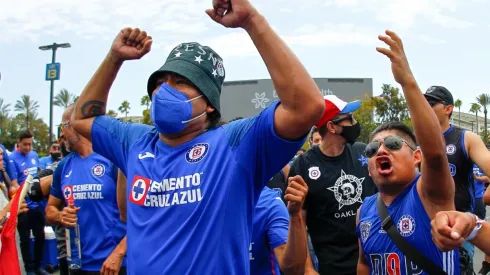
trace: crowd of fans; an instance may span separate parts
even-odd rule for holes
[[[76,104],[67,107],[62,117],[60,139],[51,145],[48,156],[40,159],[32,149],[33,135],[27,130],[20,133],[17,146],[10,154],[0,145],[1,226],[9,222],[16,222],[24,269],[29,274],[47,274],[43,264],[45,226],[53,226],[57,241],[58,267],[61,274],[424,274],[473,274],[474,245],[490,254],[489,224],[483,221],[490,194],[485,189],[490,171],[490,153],[477,135],[450,124],[454,103],[451,93],[443,86],[432,86],[423,94],[410,69],[401,38],[391,30],[378,37],[388,46],[376,50],[390,59],[393,77],[401,86],[409,108],[414,130],[399,122],[384,123],[372,132],[369,144],[357,142],[361,129],[353,114],[360,106],[360,101],[346,102],[334,95],[322,96],[316,84],[297,58],[248,0],[213,1],[213,8],[206,11],[212,20],[228,28],[241,27],[248,33],[268,68],[280,99],[253,118],[238,118],[227,123],[221,120],[220,97],[225,75],[223,60],[212,48],[195,42],[183,43],[173,48],[163,66],[148,77],[147,91],[152,100],[150,116],[154,126],[126,123],[104,115],[110,88],[125,61],[139,59],[150,52],[153,38],[139,28],[124,28],[116,37],[109,52],[82,92]],[[18,212],[11,209],[11,199],[18,197],[29,176],[33,177],[25,201]],[[487,256],[479,274],[490,272]],[[7,250],[0,247],[0,260],[8,259]],[[8,274],[20,274],[19,267],[12,267]],[[4,273],[6,264],[2,261],[0,268]],[[307,150],[302,148],[307,140]],[[31,233],[34,244],[30,246]]]

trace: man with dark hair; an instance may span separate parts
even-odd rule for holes
[[[440,127],[434,114],[419,88],[410,69],[401,40],[394,32],[387,30],[386,35],[380,35],[379,39],[389,45],[389,49],[377,47],[377,51],[389,57],[394,78],[401,86],[405,96],[417,139],[420,145],[420,151],[417,147],[417,140],[407,126],[398,122],[393,122],[382,125],[375,130],[365,150],[368,161],[369,172],[379,191],[378,194],[365,199],[357,214],[357,233],[359,240],[359,256],[357,274],[361,275],[374,274],[429,274],[429,270],[423,270],[417,260],[403,253],[393,240],[393,235],[398,234],[432,262],[439,272],[430,274],[459,274],[459,258],[458,251],[441,252],[433,242],[430,230],[430,219],[435,217],[438,211],[454,209],[454,185],[450,172],[443,139],[440,133]],[[379,216],[385,207],[389,218]],[[421,174],[417,166],[422,160]]]
[[[453,113],[454,103],[453,97],[449,90],[441,86],[433,86],[428,89],[424,95],[435,113],[439,122],[445,140],[446,148],[446,152],[452,177],[453,177],[456,189],[454,201],[457,212],[458,211],[475,213],[477,201],[475,197],[475,185],[473,175],[473,167],[475,163],[485,174],[490,175],[490,153],[481,138],[475,133],[465,130],[450,123],[450,119]],[[470,257],[470,266],[473,266],[474,247],[470,242],[465,242],[463,247],[468,253]]]
[[[20,246],[26,272],[29,274],[48,274],[41,266],[43,254],[44,240],[45,239],[44,230],[45,219],[43,206],[38,203],[26,198],[29,210],[27,213],[18,216],[18,228],[20,239]],[[33,144],[33,134],[28,130],[20,131],[18,145],[19,150],[12,153],[10,158],[16,169],[18,182],[21,186],[29,175],[35,177],[40,170],[38,154],[32,150]],[[31,256],[30,247],[30,235],[31,229],[34,236],[34,257]]]
[[[316,124],[316,128],[321,136],[321,145],[313,147],[305,153],[301,155],[293,162],[289,176],[301,175],[309,186],[308,194],[304,204],[303,213],[314,250],[318,259],[320,274],[355,274],[358,256],[358,244],[356,240],[355,215],[364,198],[375,193],[376,189],[368,173],[367,166],[367,159],[364,155],[365,144],[354,142],[360,133],[360,126],[351,114],[360,107],[360,100],[348,103],[333,95],[324,96],[326,108],[324,115]]]
[[[52,143],[49,149],[49,155],[41,158],[39,161],[41,170],[50,169],[54,170],[55,169],[57,164],[61,159],[61,149],[60,145],[56,142],[53,142],[55,143]]]
[[[319,88],[297,58],[248,0],[214,1],[212,9],[205,11],[214,20],[225,27],[246,29],[268,68],[281,102],[273,103],[257,116],[232,122],[220,127],[214,127],[216,119],[220,118],[220,95],[225,76],[223,60],[212,48],[193,42],[180,44],[171,51],[164,65],[148,78],[147,91],[152,100],[150,115],[155,127],[121,122],[104,115],[110,88],[125,60],[139,59],[150,51],[152,38],[138,29],[127,28],[120,31],[113,43],[110,51],[78,99],[73,124],[76,131],[92,142],[94,151],[114,162],[127,176],[128,185],[127,224],[128,246],[128,274],[249,274],[249,249],[254,208],[262,190],[271,177],[287,164],[304,142],[308,132],[322,114],[325,108]],[[288,249],[283,261],[295,261],[296,253]],[[290,223],[303,224],[301,214],[290,218]]]
[[[321,136],[317,127],[313,127],[310,133],[308,141],[309,145],[310,148],[316,145],[320,145],[322,140]]]

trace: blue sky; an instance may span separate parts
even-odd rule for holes
[[[127,26],[140,27],[153,36],[154,44],[151,52],[141,60],[128,62],[123,67],[111,91],[108,108],[116,110],[124,99],[131,103],[130,115],[140,115],[143,109],[139,104],[142,96],[146,94],[146,82],[149,75],[163,64],[171,48],[182,42],[196,41],[214,48],[223,58],[228,80],[237,80],[270,77],[253,45],[244,31],[239,29],[227,29],[209,19],[203,11],[211,6],[211,0],[96,0],[74,1],[52,0],[3,1],[0,11],[0,98],[13,105],[25,93],[40,103],[39,115],[47,121],[49,114],[49,82],[45,80],[45,65],[51,61],[51,53],[38,50],[39,45],[69,42],[73,48],[58,50],[57,61],[61,63],[61,80],[55,82],[55,94],[63,87],[74,93],[79,94],[108,51],[113,39],[120,29]],[[490,89],[485,81],[490,74],[490,22],[488,18],[490,0],[311,0],[305,1],[277,0],[251,1],[300,58],[313,77],[373,77],[375,95],[379,94],[383,83],[396,84],[392,77],[389,60],[375,51],[375,47],[381,44],[376,37],[389,27],[402,37],[413,72],[423,90],[432,85],[445,85],[455,96],[463,101],[462,111],[466,112],[479,94],[490,93]],[[54,123],[59,124],[62,109],[55,106]]]

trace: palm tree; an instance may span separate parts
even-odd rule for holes
[[[105,114],[108,116],[113,117],[117,117],[117,112],[113,111],[115,110],[110,110]]]
[[[460,110],[462,103],[463,102],[459,99],[457,99],[454,104],[454,107],[458,108],[458,118],[459,122],[458,124],[460,127],[461,123],[461,115]]]
[[[22,95],[20,100],[17,100],[15,106],[14,104],[14,109],[15,111],[23,113],[25,117],[26,127],[28,129],[29,129],[30,123],[37,115],[37,111],[39,107],[39,105],[37,101],[31,100],[29,95]]]
[[[10,104],[4,104],[4,102],[2,98],[0,98],[0,129],[1,129],[3,124],[3,120],[6,118],[8,118],[10,110]]]
[[[146,95],[142,97],[141,102],[141,106],[146,106],[146,110],[150,109],[149,108],[149,107],[151,100],[149,96],[147,95]]]
[[[120,112],[125,114],[125,116],[126,118],[128,114],[130,109],[131,109],[130,107],[130,103],[126,100],[124,101],[123,101],[121,105],[118,109]]]
[[[479,113],[481,110],[481,108],[479,104],[477,103],[472,103],[471,105],[470,112],[475,113],[476,125],[476,132],[478,135],[479,129],[478,111]]]
[[[484,136],[485,138],[484,141],[486,145],[488,137],[487,124],[487,108],[490,103],[490,95],[486,94],[480,94],[476,99],[478,103],[479,104],[483,107],[484,117]]]
[[[67,107],[74,102],[75,96],[65,89],[61,89],[59,93],[55,96],[53,104],[56,106],[65,108]]]

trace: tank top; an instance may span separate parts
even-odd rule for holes
[[[459,259],[458,249],[446,252],[442,252],[432,241],[430,219],[425,210],[417,191],[416,185],[420,177],[420,174],[387,208],[400,234],[420,252],[446,271],[448,275],[460,274]],[[417,274],[428,274],[422,270],[407,258],[404,255],[391,239],[389,235],[381,228],[381,222],[376,205],[376,194],[365,199],[360,211],[357,233],[366,259],[370,267],[371,273],[375,275],[388,274],[408,275]]]
[[[464,134],[466,130],[460,128],[452,125],[444,134],[446,145],[446,152],[450,167],[451,174],[455,183],[455,206],[457,211],[466,212],[473,212],[475,203],[475,192],[473,174],[473,162],[470,160],[465,148]]]
[[[266,186],[268,187],[277,193],[284,202],[284,194],[286,187],[286,175],[284,175],[284,173],[282,169],[280,171],[273,176],[267,184]]]

